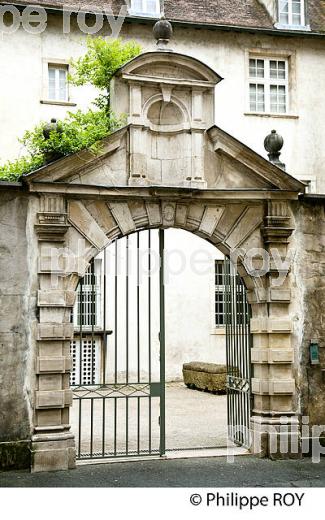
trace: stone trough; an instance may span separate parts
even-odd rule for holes
[[[183,374],[184,384],[189,388],[209,392],[216,394],[225,394],[226,392],[227,366],[223,365],[211,363],[195,362],[192,362],[183,364]]]

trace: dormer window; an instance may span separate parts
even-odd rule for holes
[[[284,26],[300,27],[305,26],[305,0],[279,0],[279,25]]]
[[[134,15],[151,16],[156,17],[160,15],[160,0],[131,0],[130,13]]]

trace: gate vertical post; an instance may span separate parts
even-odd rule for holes
[[[165,455],[165,380],[165,291],[164,270],[165,266],[164,259],[164,229],[159,229],[159,246],[160,268],[160,456]]]

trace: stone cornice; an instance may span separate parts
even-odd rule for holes
[[[238,189],[230,190],[224,189],[220,190],[214,189],[198,189],[162,186],[140,187],[119,186],[111,187],[78,184],[43,182],[31,182],[29,185],[29,191],[33,193],[45,194],[54,193],[66,196],[70,198],[82,196],[84,198],[90,198],[97,197],[109,200],[124,199],[148,199],[152,200],[153,197],[160,199],[164,198],[169,199],[175,198],[176,199],[210,200],[212,202],[219,200],[248,200],[257,201],[280,200],[298,200],[299,195],[296,191],[253,189]]]

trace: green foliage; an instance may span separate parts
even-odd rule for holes
[[[85,113],[78,111],[75,113],[68,113],[67,117],[57,123],[58,131],[51,131],[48,140],[43,136],[43,130],[46,123],[41,123],[32,130],[25,133],[20,141],[26,148],[29,154],[15,161],[9,161],[0,167],[0,180],[4,180],[13,181],[18,179],[24,174],[26,174],[40,167],[46,163],[48,155],[52,154],[58,157],[72,154],[84,149],[88,149],[95,154],[100,150],[100,140],[107,136],[125,123],[124,119],[118,119],[103,108],[102,110],[89,110]]]
[[[0,181],[8,181],[13,182],[18,180],[24,174],[26,174],[40,167],[44,164],[44,155],[38,155],[36,156],[25,156],[18,159],[14,161],[7,161],[4,165],[0,166]]]
[[[44,123],[39,124],[31,131],[25,132],[22,141],[30,154],[41,153],[41,154],[56,153],[62,156],[77,152],[83,149],[87,149],[95,153],[98,151],[99,141],[121,126],[122,121],[117,119],[112,115],[108,115],[105,110],[89,110],[84,113],[80,111],[73,113],[69,112],[67,117],[63,120],[57,122],[58,131],[52,131],[46,140],[43,134]]]
[[[121,39],[110,40],[106,40],[101,37],[93,38],[88,36],[87,43],[87,51],[85,55],[72,62],[75,72],[70,77],[70,81],[75,85],[82,85],[89,83],[101,90],[109,91],[109,84],[116,71],[124,64],[141,53],[141,46],[134,41],[129,41],[124,43]]]

